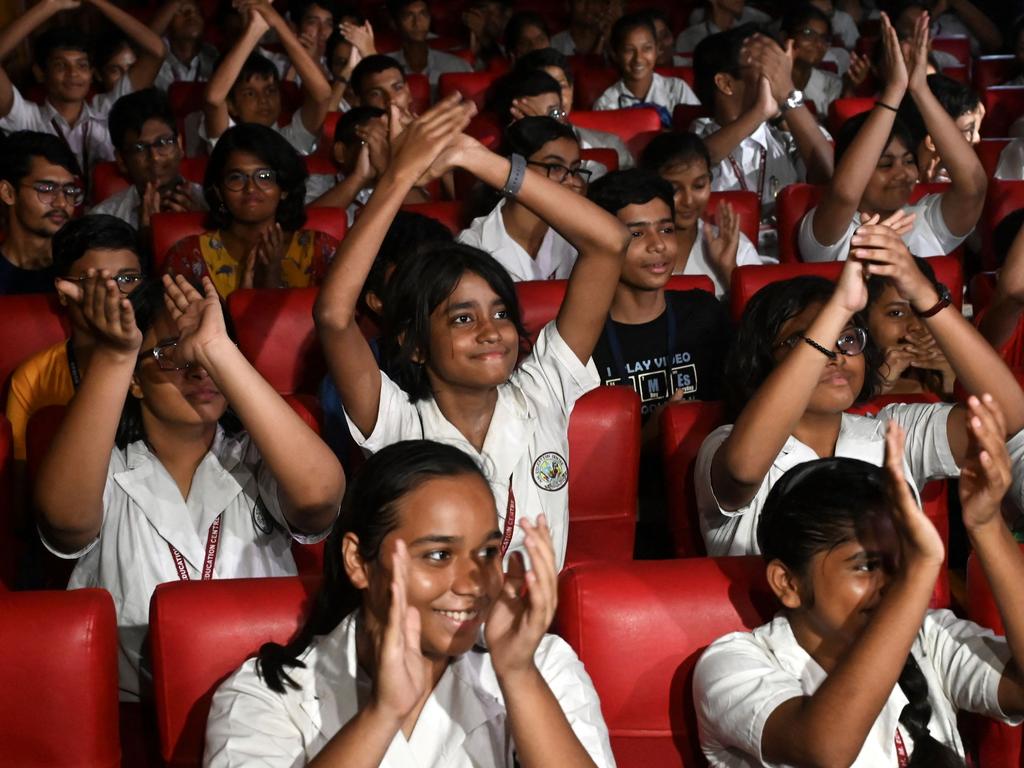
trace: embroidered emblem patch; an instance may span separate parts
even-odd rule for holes
[[[568,481],[568,469],[566,459],[556,452],[546,452],[537,459],[532,468],[533,479],[540,488],[549,491],[557,491],[565,487]]]
[[[252,509],[252,518],[254,527],[264,535],[270,534],[273,530],[273,523],[272,519],[268,519],[268,515],[264,513],[262,499],[258,498]]]

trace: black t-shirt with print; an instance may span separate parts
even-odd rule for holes
[[[592,355],[603,385],[631,385],[641,398],[642,416],[646,418],[678,389],[685,390],[685,399],[704,400],[720,399],[723,362],[732,339],[732,332],[726,308],[710,293],[700,290],[666,292],[666,311],[653,321],[639,324],[624,324],[609,319]],[[616,360],[614,340],[609,335],[614,334],[621,352],[621,364]],[[674,333],[668,328],[671,315]]]

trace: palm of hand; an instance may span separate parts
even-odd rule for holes
[[[187,310],[176,319],[176,325],[179,333],[176,349],[179,362],[195,362],[197,352],[216,339],[227,335],[219,300],[216,296],[207,296],[200,300],[192,301]]]

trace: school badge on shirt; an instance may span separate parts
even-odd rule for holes
[[[568,483],[568,469],[566,459],[556,452],[546,452],[536,459],[532,468],[533,480],[542,489],[553,492],[562,489]]]

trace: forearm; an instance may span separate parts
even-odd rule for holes
[[[1004,522],[1001,515],[997,513],[990,522],[980,527],[967,529],[970,542],[985,574],[992,595],[1003,621],[1005,635],[1018,670],[1024,668],[1024,592],[1020,589],[1024,581],[1024,560],[1018,544]]]
[[[88,0],[112,22],[117,26],[133,41],[139,46],[140,57],[147,54],[161,61],[167,53],[162,39],[144,24],[129,14],[106,0]]]
[[[736,120],[704,138],[704,142],[710,155],[712,166],[717,165],[732,153],[742,141],[751,135],[765,119],[763,115],[753,109],[742,115]]]
[[[327,102],[331,94],[331,89],[318,63],[314,62],[292,30],[275,11],[273,19],[267,19],[271,26],[277,33],[280,41],[283,46],[302,82],[302,87],[308,96],[318,102]]]
[[[252,366],[234,345],[225,336],[223,341],[197,351],[197,359],[226,398],[248,432],[267,467],[277,482],[279,494],[289,521],[297,529],[308,532],[319,532],[327,529],[333,522],[344,492],[344,474],[336,456]]]
[[[987,184],[987,178],[976,154],[926,84],[923,88],[912,88],[911,94],[940,156],[950,175],[951,185],[950,194],[955,196],[957,206],[977,206],[978,214],[984,201]]]
[[[979,324],[978,329],[982,336],[994,349],[999,350],[1012,338],[1020,322],[1021,317],[1024,313],[1024,303],[1015,297],[1003,295],[997,295],[985,312]]]
[[[367,186],[367,180],[356,174],[351,174],[343,179],[309,204],[312,207],[335,207],[346,209],[356,198],[359,192]]]
[[[556,698],[536,667],[513,678],[498,676],[508,712],[508,721],[518,760],[522,768],[544,768],[555,765],[568,767],[594,768],[595,764],[573,731]]]
[[[246,60],[258,44],[262,32],[258,29],[250,27],[246,30],[217,67],[210,79],[205,90],[205,99],[207,107],[214,107],[226,110],[225,102]]]
[[[42,24],[56,14],[56,9],[44,1],[34,5],[23,14],[15,17],[14,21],[0,34],[0,61],[2,61],[25,40]]]
[[[159,8],[150,23],[149,28],[155,35],[162,37],[166,32],[178,10],[178,0],[172,0]]]
[[[377,768],[381,764],[388,749],[400,729],[401,723],[376,712],[371,706],[365,707],[336,734],[328,742],[312,761],[308,763],[309,768]]]
[[[996,53],[1001,51],[1003,43],[1003,37],[995,23],[972,3],[967,0],[949,0],[948,5],[968,28],[971,33],[976,37],[985,53]]]
[[[798,150],[806,168],[808,183],[819,184],[829,183],[833,176],[833,149],[819,129],[817,122],[805,106],[787,111],[786,118],[797,145]]]

